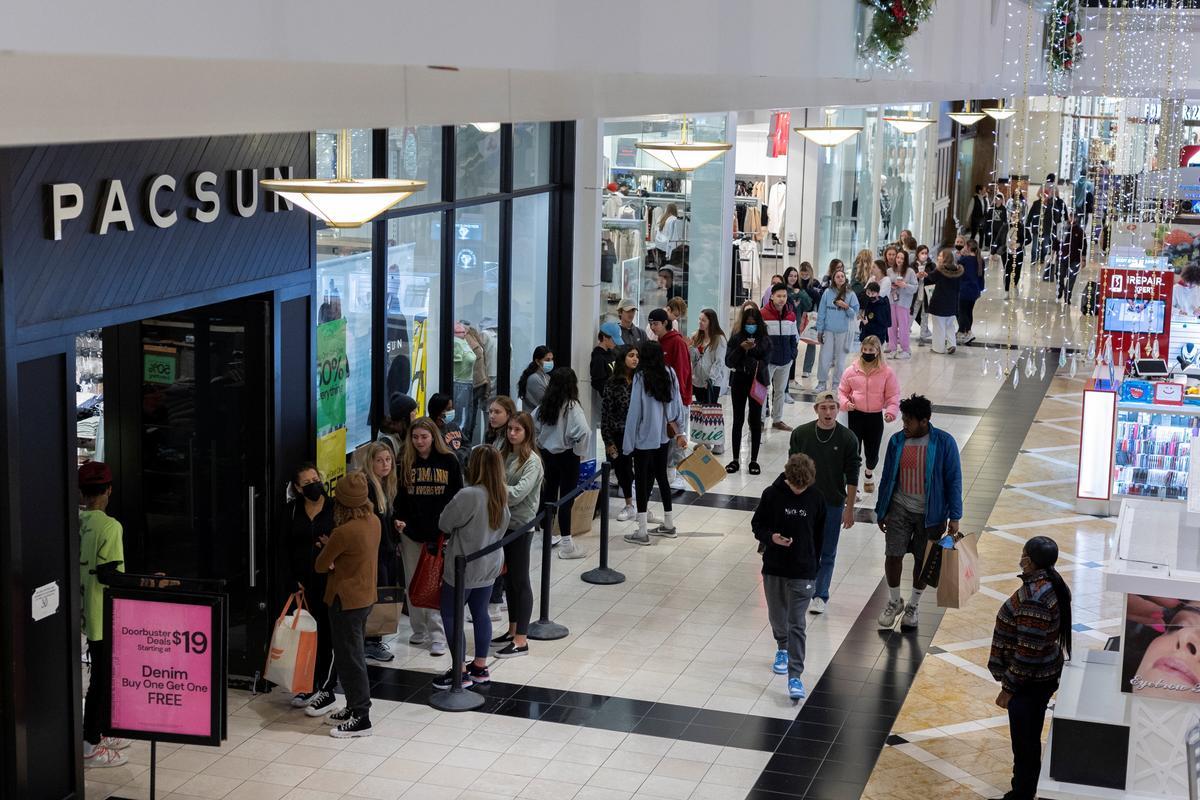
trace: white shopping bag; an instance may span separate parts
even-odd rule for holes
[[[317,623],[313,616],[308,613],[302,590],[289,596],[288,600],[275,625],[265,671],[265,678],[293,694],[313,692],[315,661],[317,650]],[[292,614],[287,614],[294,602],[297,607]]]

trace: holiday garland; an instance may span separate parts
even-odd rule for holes
[[[890,70],[903,66],[907,61],[908,55],[905,49],[906,40],[917,31],[919,25],[931,15],[936,0],[859,0],[862,4],[871,8],[874,12],[869,32],[860,42],[859,51],[860,57],[869,64]]]
[[[1051,74],[1064,75],[1070,72],[1077,64],[1083,50],[1079,47],[1084,39],[1078,28],[1078,21],[1076,13],[1076,0],[1055,0],[1047,15],[1047,56]]]

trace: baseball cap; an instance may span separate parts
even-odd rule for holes
[[[834,392],[826,390],[816,393],[813,403],[814,405],[818,405],[824,402],[832,402],[837,403],[837,398]]]
[[[632,300],[628,299],[622,299],[618,305],[617,308],[618,311],[632,310],[636,310],[637,306]]]
[[[669,317],[664,309],[660,308],[655,308],[648,314],[648,321],[652,322],[656,321],[666,323],[669,319]]]
[[[599,328],[599,332],[604,335],[615,341],[620,341],[622,338],[621,330],[618,324],[613,322],[609,322],[602,324]]]
[[[78,485],[82,487],[107,485],[113,483],[113,477],[110,469],[105,463],[97,461],[89,461],[78,468]]]

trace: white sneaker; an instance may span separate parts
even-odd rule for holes
[[[919,611],[916,605],[909,604],[905,606],[903,616],[901,622],[901,629],[906,631],[918,628],[919,615]]]
[[[127,758],[123,753],[98,745],[93,750],[91,754],[84,756],[84,768],[96,768],[119,767],[127,764]]]
[[[903,351],[899,351],[896,356],[897,360],[911,360],[912,356],[911,352]]]
[[[890,629],[894,628],[896,620],[904,609],[904,602],[900,599],[889,600],[887,605],[876,621],[881,629]]]
[[[677,472],[674,477],[670,480],[669,484],[673,491],[688,491],[691,487]]]
[[[428,635],[424,633],[414,633],[409,640],[409,644],[413,646],[421,646],[428,643],[429,639]]]
[[[494,622],[498,622],[502,620],[502,611],[503,607],[501,603],[490,604],[489,605],[489,617]]]
[[[561,559],[579,559],[584,558],[586,554],[576,545],[572,537],[566,537],[559,546],[558,551],[558,557]]]
[[[130,739],[103,736],[99,745],[107,749],[119,751],[127,749],[132,746],[133,741]]]
[[[810,614],[817,614],[817,615],[825,613],[826,607],[825,601],[820,598],[813,598],[808,609]]]
[[[315,692],[313,693],[298,693],[293,696],[290,702],[291,708],[304,708],[311,702]]]
[[[553,534],[551,538],[551,546],[555,547],[559,545],[563,537],[558,534]]]
[[[627,505],[619,512],[616,518],[618,522],[625,522],[634,519],[636,516],[636,508],[631,505]]]
[[[447,651],[447,644],[443,641],[433,641],[430,646],[430,655],[432,656],[439,657],[445,655]]]

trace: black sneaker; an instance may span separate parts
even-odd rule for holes
[[[325,724],[335,726],[345,722],[349,721],[352,715],[347,707],[342,707],[331,713],[324,720]]]
[[[330,730],[330,735],[335,738],[349,738],[366,737],[372,735],[372,727],[369,717],[361,717],[354,715],[350,715],[346,721],[338,725]]]
[[[453,684],[454,676],[453,667],[434,680],[432,686],[438,690],[447,690],[451,688]],[[469,685],[469,679],[464,673],[463,680],[463,685]]]
[[[464,680],[469,679],[471,683],[477,685],[486,684],[490,682],[490,672],[486,666],[481,667],[477,666],[473,662],[466,665],[466,673]]]
[[[499,650],[494,654],[498,658],[513,658],[528,655],[529,651],[528,645],[518,647],[511,641],[507,646]]]
[[[305,714],[311,717],[318,717],[323,716],[332,711],[336,699],[333,693],[325,690],[318,690],[311,698],[307,706],[304,707]]]
[[[491,640],[491,645],[494,647],[502,647],[502,646],[512,642],[514,637],[510,633],[505,633]]]

